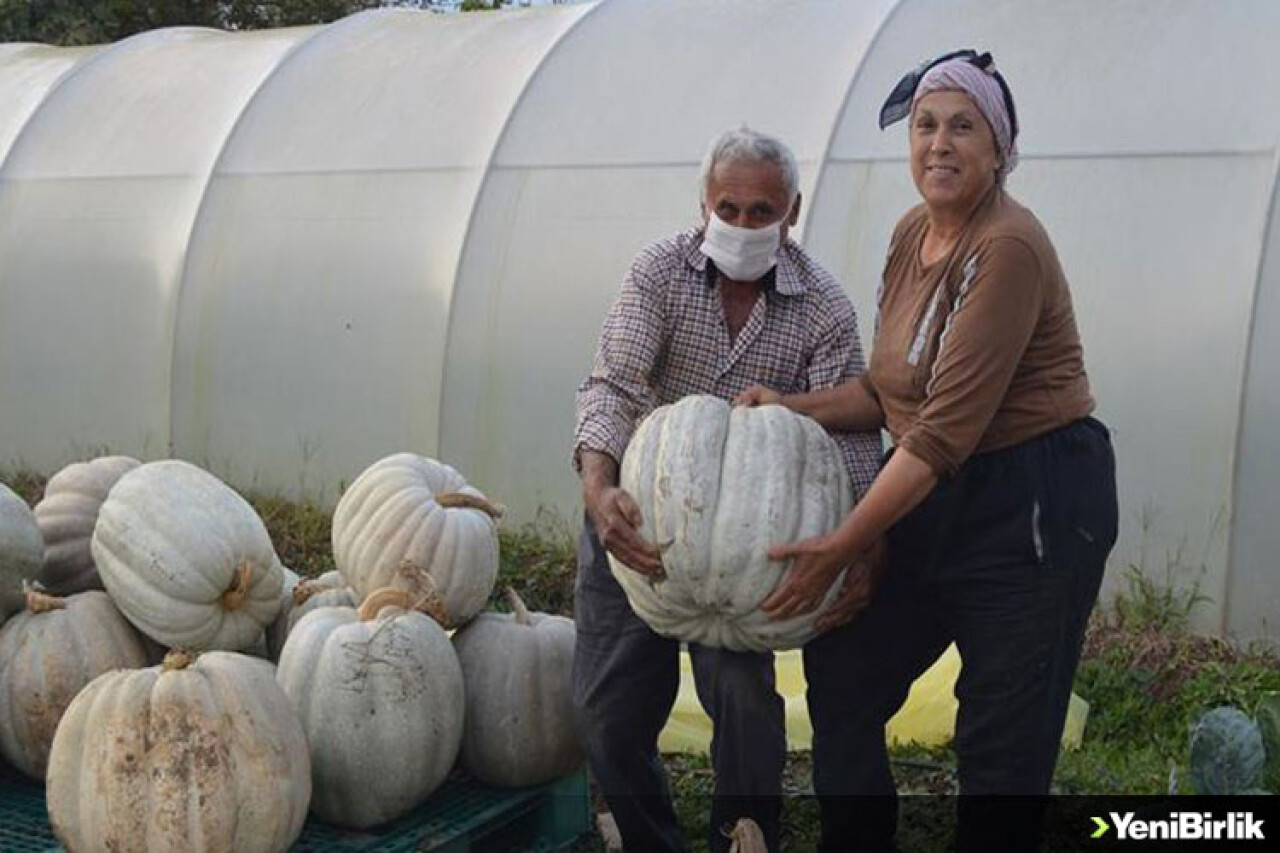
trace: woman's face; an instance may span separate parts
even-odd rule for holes
[[[921,97],[915,106],[911,118],[910,141],[910,158],[913,180],[931,213],[966,217],[995,183],[999,160],[993,134],[985,118],[967,95],[960,91],[936,91]]]

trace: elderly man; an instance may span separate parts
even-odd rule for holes
[[[692,394],[712,394],[728,400],[755,383],[794,393],[833,387],[865,370],[853,306],[832,277],[787,234],[798,218],[801,202],[794,156],[780,141],[743,127],[725,133],[713,143],[701,167],[702,224],[650,245],[638,254],[605,321],[594,366],[577,395],[574,463],[581,477],[586,515],[578,552],[575,618],[578,634],[573,677],[576,720],[590,764],[629,851],[678,851],[684,849],[656,744],[678,689],[678,642],[657,635],[635,616],[608,566],[606,551],[641,575],[662,572],[659,550],[640,536],[641,509],[618,485],[619,462],[637,423],[654,408]],[[698,697],[714,724],[711,756],[716,776],[709,834],[710,850],[728,849],[720,828],[745,815],[760,824],[772,850],[778,847],[781,778],[786,748],[783,702],[775,690],[773,656],[689,645]],[[880,452],[879,433],[836,433],[858,497],[875,477]],[[849,573],[854,579],[824,619],[827,626],[846,620],[869,596],[864,573]]]

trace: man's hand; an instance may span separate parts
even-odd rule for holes
[[[781,403],[782,395],[766,387],[759,385],[753,385],[736,396],[733,400],[733,406],[744,406],[748,407]]]
[[[605,549],[629,568],[656,581],[664,577],[660,552],[654,545],[643,538],[638,531],[643,522],[640,510],[634,499],[620,487],[612,486],[584,493],[584,501],[601,542]]]
[[[796,559],[779,586],[762,604],[761,608],[771,620],[778,621],[811,612],[820,605],[841,569],[850,561],[852,555],[846,554],[832,534],[777,546],[769,550],[769,557],[773,560]]]
[[[887,548],[881,539],[848,569],[839,594],[836,600],[819,614],[815,628],[821,633],[845,624],[867,607],[887,568]]]

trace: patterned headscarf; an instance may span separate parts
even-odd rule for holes
[[[948,90],[962,91],[970,98],[985,118],[993,133],[1001,162],[998,178],[1002,181],[1016,167],[1018,156],[1013,126],[1002,88],[994,76],[995,68],[993,62],[984,69],[965,59],[955,58],[935,65],[924,74],[915,90],[911,103],[912,110],[921,97],[933,92]]]

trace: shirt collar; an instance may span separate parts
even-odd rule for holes
[[[800,247],[789,236],[778,252],[778,264],[762,278],[760,283],[766,292],[776,292],[785,296],[798,296],[806,292],[806,287],[800,276],[794,256]],[[697,228],[685,258],[690,267],[704,274],[707,286],[713,286],[716,281],[716,270],[714,262],[701,251],[703,236],[703,228]]]

